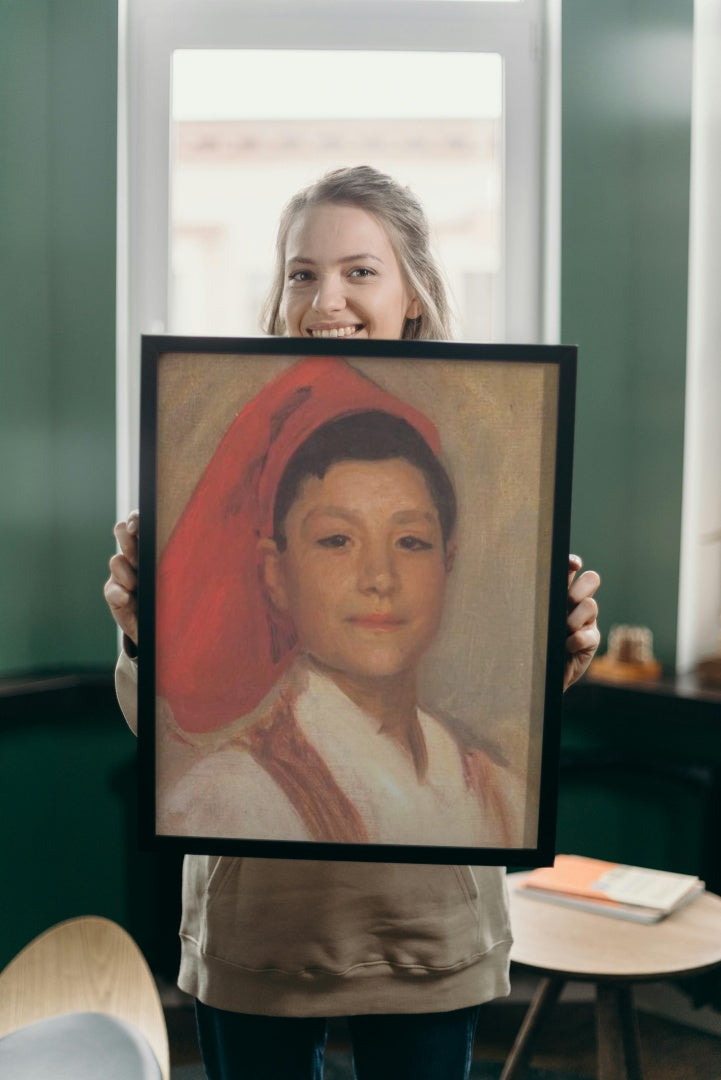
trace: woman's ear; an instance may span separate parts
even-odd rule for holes
[[[446,573],[450,573],[454,564],[457,552],[457,542],[451,538],[446,545],[445,549],[444,562]]]
[[[410,301],[406,314],[406,319],[415,319],[421,316],[423,312],[422,306],[420,300],[414,296]]]
[[[262,580],[271,603],[279,611],[284,612],[288,609],[283,556],[275,541],[267,537],[258,542],[258,558]]]

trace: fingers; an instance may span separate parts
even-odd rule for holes
[[[594,620],[594,623],[568,635],[566,642],[567,657],[565,666],[563,687],[564,691],[580,679],[590,665],[600,642],[600,633]]]
[[[590,626],[595,625],[598,615],[598,605],[595,599],[591,595],[587,595],[577,602],[570,606],[567,616],[567,633],[572,634],[586,626]]]
[[[125,521],[118,522],[113,529],[114,534],[122,553],[133,567],[137,568],[138,554],[139,515],[136,509],[130,513]]]
[[[137,645],[138,637],[137,606],[135,593],[128,590],[111,576],[105,584],[104,589],[104,595],[114,620],[123,632]]]
[[[136,603],[135,594],[124,587],[111,577],[106,582],[103,590],[106,601],[117,621],[122,620],[123,624],[136,615]]]
[[[569,558],[567,631],[566,646],[567,658],[564,682],[564,690],[576,682],[586,671],[600,644],[600,633],[597,626],[598,606],[594,596],[601,583],[600,576],[594,571],[587,571],[575,577],[582,567],[582,560],[576,555]]]
[[[598,614],[598,605],[594,597],[601,583],[600,576],[594,571],[586,571],[573,581],[571,570],[573,556],[569,560],[569,578],[567,631],[569,638],[584,627],[595,628]]]
[[[131,593],[137,591],[137,573],[136,566],[132,564],[125,555],[116,554],[109,559],[110,576],[110,580],[115,582]]]
[[[575,656],[579,654],[588,654],[589,658],[589,662],[595,653],[600,643],[600,632],[595,622],[591,625],[583,626],[582,628],[569,634],[566,639],[566,650],[569,656]]]
[[[582,602],[586,598],[593,597],[600,586],[601,582],[601,578],[597,572],[589,570],[584,572],[577,578],[574,581],[569,570],[569,588],[568,592],[569,610]]]
[[[568,579],[568,588],[570,589],[576,574],[583,567],[583,562],[580,556],[573,554],[569,554]]]
[[[137,581],[139,516],[137,511],[132,511],[126,520],[117,523],[113,531],[121,551],[113,555],[109,561],[110,575],[104,586],[104,595],[114,619],[123,632],[137,645],[138,635],[137,610]]]

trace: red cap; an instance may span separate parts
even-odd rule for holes
[[[156,586],[156,692],[167,700],[178,726],[189,732],[209,732],[255,709],[288,666],[298,649],[292,622],[269,606],[262,582],[257,547],[260,538],[272,536],[273,506],[278,485],[291,456],[318,427],[342,416],[374,408],[402,418],[415,427],[436,454],[441,453],[438,431],[425,415],[387,392],[339,358],[323,357],[301,360],[264,387],[235,417],[200,479],[160,558]]]

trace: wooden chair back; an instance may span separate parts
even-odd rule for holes
[[[144,1034],[156,1057],[164,1080],[169,1080],[170,1071],[167,1029],[162,1006],[154,979],[141,951],[127,932],[111,920],[95,916],[83,916],[57,924],[34,939],[0,972],[0,1038],[35,1021],[75,1012],[98,1012],[124,1020]]]

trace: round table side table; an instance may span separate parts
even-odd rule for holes
[[[510,959],[542,976],[503,1070],[500,1080],[520,1080],[529,1064],[538,1030],[569,980],[595,983],[598,1080],[643,1080],[639,1052],[637,1023],[633,1007],[632,984],[693,975],[721,966],[721,898],[707,891],[659,922],[650,925],[578,910],[525,896],[518,886],[527,874],[509,872],[508,879],[513,945]]]

